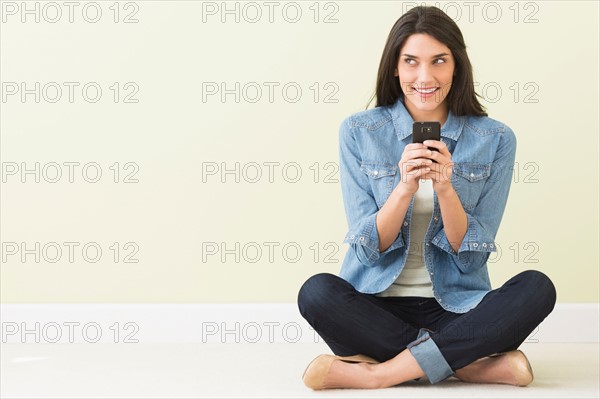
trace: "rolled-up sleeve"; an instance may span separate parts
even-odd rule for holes
[[[516,153],[516,136],[510,128],[505,127],[500,140],[489,178],[485,182],[480,198],[472,211],[466,213],[468,220],[467,230],[457,253],[448,242],[444,229],[440,230],[432,240],[433,244],[457,258],[459,267],[464,272],[480,267],[486,262],[492,252],[496,252],[495,238],[506,206],[510,189]]]
[[[384,252],[379,253],[379,237],[376,224],[376,217],[379,210],[372,191],[368,176],[360,170],[361,162],[361,157],[355,137],[355,129],[351,125],[350,119],[346,118],[340,125],[339,134],[340,179],[345,213],[349,229],[343,242],[350,244],[350,250],[354,252],[359,261],[366,266],[372,266],[383,256],[396,249],[404,247],[404,243],[401,232],[395,240]]]

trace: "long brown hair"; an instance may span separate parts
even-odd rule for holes
[[[418,6],[411,9],[400,17],[393,26],[388,36],[380,63],[377,77],[376,90],[366,107],[367,109],[376,94],[376,107],[392,105],[400,98],[404,101],[404,95],[401,89],[398,77],[394,76],[394,71],[398,64],[400,51],[409,36],[418,33],[428,34],[448,47],[451,51],[455,61],[455,70],[451,88],[446,98],[449,109],[457,116],[464,115],[487,116],[484,108],[476,97],[481,97],[474,91],[473,73],[471,64],[466,51],[466,46],[461,31],[454,21],[439,8],[432,6]]]

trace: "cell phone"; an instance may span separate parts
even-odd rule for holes
[[[440,122],[436,121],[429,122],[413,122],[413,128],[412,143],[422,143],[426,140],[434,140],[441,141],[440,132],[441,129]],[[431,147],[427,148],[433,151],[439,151],[437,148]]]

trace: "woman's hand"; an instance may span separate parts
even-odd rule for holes
[[[419,184],[418,180],[429,172],[431,171],[427,168],[431,168],[434,164],[432,160],[427,158],[429,149],[425,145],[420,143],[412,143],[405,146],[402,156],[398,164],[401,175],[400,183],[394,188],[400,192],[400,193],[412,196],[419,189]]]
[[[446,192],[446,190],[452,189],[451,179],[453,162],[452,161],[451,155],[445,143],[435,140],[427,140],[422,144],[426,147],[433,147],[438,149],[440,151],[430,151],[423,156],[436,161],[430,165],[430,171],[423,175],[423,179],[431,179],[434,191],[439,194]]]

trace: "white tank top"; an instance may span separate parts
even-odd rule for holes
[[[433,210],[433,192],[432,181],[421,179],[419,182],[419,188],[414,195],[413,210],[410,227],[410,244],[408,250],[407,259],[404,267],[401,273],[391,286],[384,291],[376,295],[379,296],[408,296],[433,297],[432,285],[430,277],[424,262],[424,238],[432,216]]]

